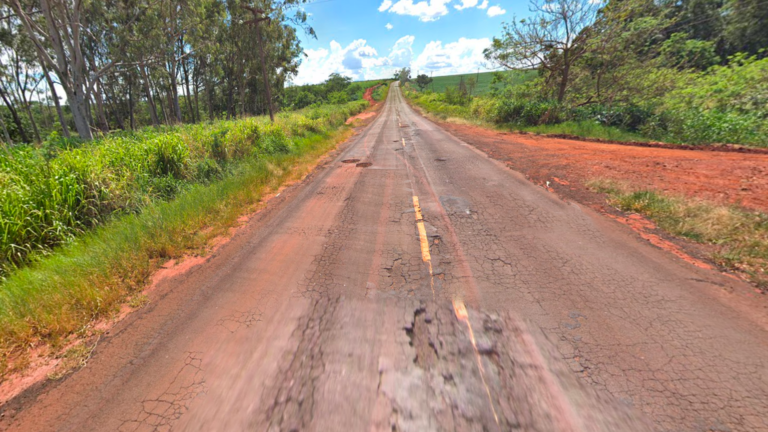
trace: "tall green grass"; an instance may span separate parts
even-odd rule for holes
[[[109,165],[97,156],[86,162],[109,171],[111,175],[87,170],[83,172],[100,179],[114,179],[112,183],[100,183],[115,188],[94,199],[92,204],[140,201],[139,205],[116,207],[119,213],[107,217],[96,214],[90,228],[78,218],[72,218],[81,224],[69,233],[70,238],[43,257],[38,254],[33,262],[9,272],[0,287],[0,365],[6,355],[38,341],[56,344],[68,336],[81,330],[95,318],[106,316],[115,311],[126,296],[143,286],[159,261],[183,255],[186,251],[204,246],[209,239],[223,232],[246,210],[259,200],[264,187],[278,185],[292,174],[292,169],[303,160],[315,158],[334,145],[334,135],[348,117],[362,111],[367,105],[366,101],[281,115],[274,126],[259,118],[172,129],[167,135],[146,132],[166,150],[149,147],[168,158],[147,157],[143,147],[124,149],[125,163]],[[58,198],[59,192],[50,194],[52,198],[36,200],[42,210],[53,209],[50,226],[67,224],[53,217],[66,213],[70,200]],[[169,197],[134,185],[142,180],[151,185],[163,177],[186,182]],[[201,176],[205,181],[192,182],[185,172],[201,162],[217,174]],[[53,191],[67,190],[69,183],[56,177],[40,180],[29,174],[36,181],[49,185]],[[130,171],[126,167],[146,166],[164,171],[166,177],[147,174],[151,169]],[[55,159],[80,153],[67,149]],[[146,161],[137,161],[131,155],[144,155]],[[133,183],[121,184],[125,177],[133,179]],[[206,157],[191,158],[198,151]],[[98,151],[99,142],[88,147]],[[24,220],[13,220],[16,225],[23,224]],[[219,163],[225,159],[230,161],[226,166]],[[49,219],[41,219],[41,225],[48,223]],[[114,191],[127,191],[121,196]],[[148,193],[135,195],[135,190]]]
[[[577,136],[587,138],[594,138],[613,141],[636,142],[644,142],[650,140],[638,133],[630,132],[614,126],[608,126],[592,121],[568,121],[566,122],[549,125],[525,126],[515,126],[516,129],[523,131],[541,134],[564,134]]]
[[[204,184],[223,178],[238,161],[291,152],[291,138],[308,133],[321,133],[342,124],[346,117],[360,111],[364,103],[354,103],[344,106],[320,107],[297,113],[280,114],[275,125],[270,125],[264,117],[157,129],[146,129],[136,133],[120,133],[86,144],[54,138],[39,148],[28,146],[14,148],[7,152],[0,152],[0,278],[36,259],[49,253],[54,247],[67,243],[88,230],[116,216],[139,212],[148,205],[159,200],[168,200],[195,184]]]

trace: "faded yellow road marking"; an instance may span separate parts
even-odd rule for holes
[[[423,219],[420,206],[419,200],[417,196],[413,196],[413,203],[415,211],[416,221],[422,221]]]
[[[430,284],[433,296],[433,300],[435,298],[434,281],[429,242],[424,225],[422,213],[418,197],[414,195],[413,198],[413,202],[417,227],[419,235],[422,257],[423,261],[428,264],[428,266],[430,277]]]
[[[402,138],[402,146],[405,147],[406,145],[404,138]]]
[[[498,426],[500,427],[499,421],[493,402],[489,388],[484,377],[485,373],[480,354],[477,348],[475,337],[470,323],[467,310],[464,304],[461,300],[454,300],[453,303],[455,314],[458,320],[466,323],[468,330],[470,339],[475,353],[476,359],[482,382],[485,388],[491,409],[495,420]]]

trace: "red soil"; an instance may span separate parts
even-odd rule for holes
[[[357,115],[350,118],[346,121],[346,124],[352,124],[356,120],[364,120],[369,119],[376,116],[378,108],[379,103],[376,102],[372,95],[376,88],[378,88],[381,84],[374,86],[369,88],[365,90],[363,98],[368,101],[371,108]]]
[[[373,97],[373,93],[381,84],[377,85],[369,88],[365,90],[363,97],[364,99],[368,101],[370,105],[374,105],[376,102]]]
[[[733,204],[760,211],[768,211],[768,154],[727,151],[705,151],[611,144],[496,131],[468,125],[442,123],[441,125],[455,135],[541,184],[547,184],[561,193],[577,192],[586,180],[602,178],[628,182],[633,185],[677,195],[703,199],[722,204]]]

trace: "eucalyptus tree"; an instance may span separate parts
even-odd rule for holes
[[[34,115],[23,123],[18,113],[29,112],[30,103],[42,98],[28,94],[47,88],[55,105],[58,101],[57,88],[64,91],[72,121],[80,138],[87,140],[92,138],[95,124],[103,131],[146,124],[177,123],[185,121],[199,121],[206,110],[210,119],[225,111],[229,116],[262,113],[272,98],[265,96],[272,90],[279,96],[286,81],[297,73],[302,51],[297,32],[302,30],[314,37],[314,33],[301,6],[310,0],[0,0],[0,21],[12,24],[22,42],[11,47],[9,56],[0,56],[0,61],[17,60],[12,64],[0,64],[7,69],[0,91],[20,134],[24,134],[24,123],[35,125]],[[248,16],[244,6],[263,11],[265,20],[260,28],[264,43],[260,45],[258,35],[244,23]],[[65,135],[68,131],[64,110],[57,103],[57,113]],[[263,53],[263,60],[253,48],[258,45]],[[48,107],[49,118],[53,118],[52,110]]]
[[[39,61],[56,74],[69,102],[77,132],[82,139],[90,140],[92,136],[88,99],[90,93],[87,64],[83,50],[84,6],[85,0],[39,0],[41,1],[1,0],[10,7],[21,22],[29,40],[33,43]],[[90,72],[97,78],[107,72],[114,65],[110,63],[100,70]]]

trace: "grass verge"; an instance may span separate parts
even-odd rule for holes
[[[567,122],[550,125],[526,126],[519,126],[511,125],[510,129],[540,134],[563,134],[572,135],[585,138],[600,139],[612,141],[633,142],[646,142],[651,140],[639,134],[626,131],[616,127],[607,126],[591,121],[569,121]]]
[[[634,188],[627,184],[610,180],[599,179],[587,182],[587,187],[596,192],[607,194],[609,203],[620,210],[644,215],[657,224],[659,228],[674,235],[696,242],[713,246],[712,260],[722,267],[737,271],[748,276],[750,280],[764,292],[768,292],[768,214],[746,210],[733,206],[725,206],[688,198],[667,196],[655,191]]]
[[[12,273],[2,285],[0,292],[0,377],[4,376],[11,356],[23,355],[28,349],[47,344],[55,352],[63,346],[70,335],[85,335],[94,321],[112,316],[131,294],[137,293],[146,285],[152,272],[167,259],[178,258],[192,251],[204,249],[210,240],[225,233],[229,227],[235,224],[239,216],[253,209],[265,191],[275,189],[288,180],[300,178],[314,166],[319,157],[351,135],[351,129],[343,127],[335,132],[309,135],[295,139],[292,152],[245,160],[236,166],[226,178],[208,185],[194,185],[169,202],[158,202],[148,206],[139,214],[126,215],[94,230],[32,265]],[[25,364],[23,360],[12,363],[19,365]]]

